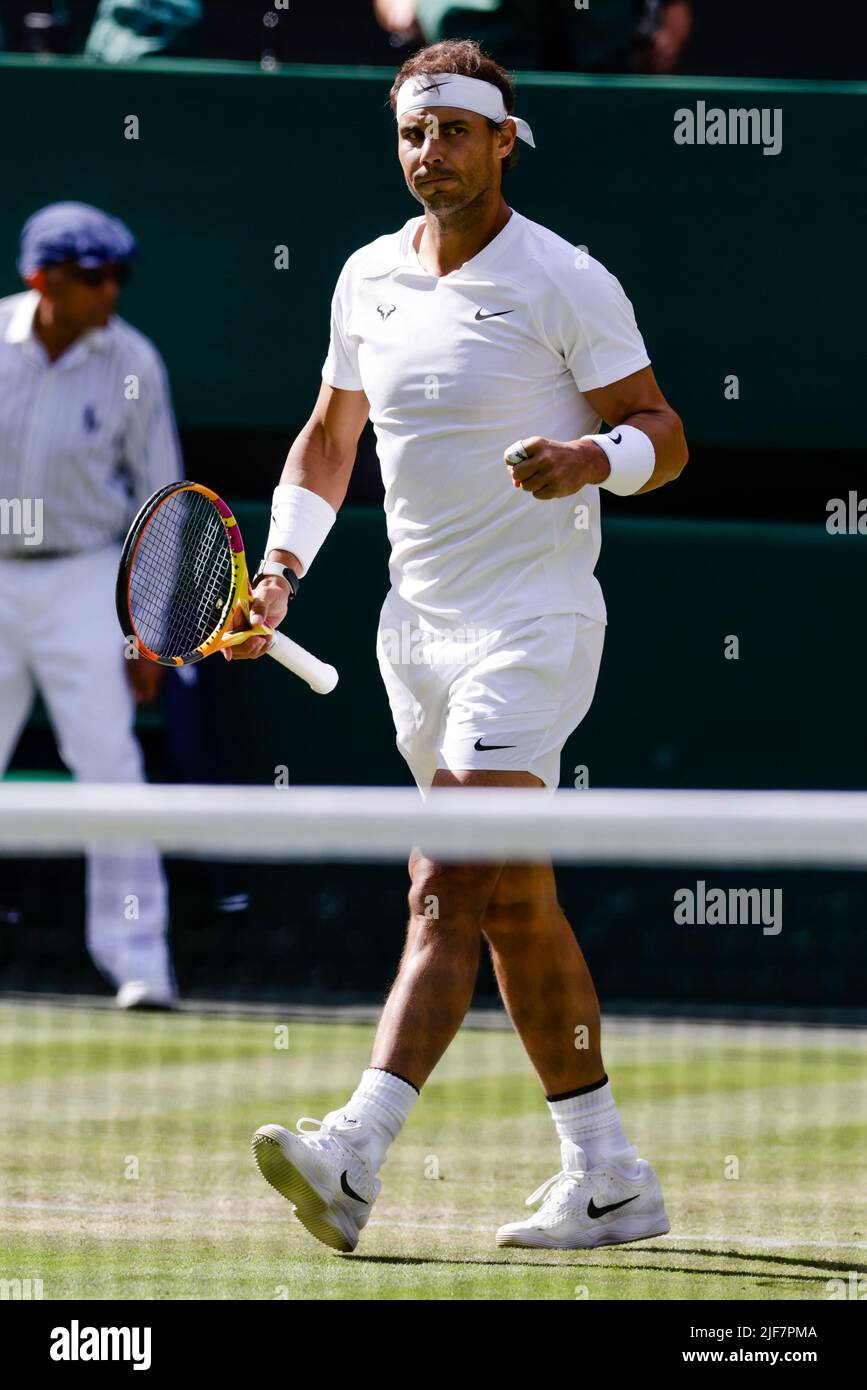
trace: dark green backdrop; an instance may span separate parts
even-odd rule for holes
[[[867,741],[864,737],[865,645],[858,600],[863,591],[864,539],[778,526],[607,521],[600,567],[611,619],[599,687],[591,713],[564,750],[564,786],[577,763],[588,765],[592,785],[863,788],[867,780]],[[849,1010],[862,1022],[867,876],[853,872],[604,868],[563,867],[558,870],[559,892],[606,1002],[641,1007]],[[285,630],[339,666],[342,680],[333,695],[317,696],[269,660],[230,667],[216,657],[198,666],[214,731],[209,772],[265,785],[284,764],[293,783],[409,783],[398,753],[373,651],[377,612],[387,584],[384,520],[378,509],[343,511],[301,592]],[[403,865],[229,866],[219,891],[252,891],[253,908],[240,916],[215,915],[206,866],[174,862],[171,868],[175,953],[185,993],[310,1000],[380,998],[399,957],[406,911],[406,872]],[[82,947],[80,866],[68,865],[26,877],[24,923],[0,934],[0,989],[98,988]],[[765,938],[760,927],[686,928],[673,923],[673,894],[703,877],[710,887],[754,887],[783,890],[783,932]],[[258,554],[267,529],[267,508],[241,504],[236,511],[251,554]],[[478,988],[489,999],[496,988],[485,960]],[[740,638],[739,660],[724,660],[725,639]],[[152,726],[143,732],[153,752],[164,735]]]
[[[634,304],[662,385],[687,420],[692,442],[857,447],[863,442],[862,391],[865,279],[860,273],[867,201],[861,170],[867,84],[680,78],[589,77],[546,73],[520,75],[518,109],[533,125],[538,144],[508,177],[507,196],[520,211],[588,249],[621,278]],[[101,71],[78,59],[47,62],[0,58],[0,126],[4,133],[4,194],[0,211],[0,293],[14,291],[17,229],[35,207],[64,197],[93,201],[125,217],[141,237],[146,258],[123,311],[161,346],[170,367],[181,423],[192,426],[298,427],[307,416],[327,344],[327,306],[339,267],[351,251],[417,212],[396,165],[387,69],[285,68],[268,75],[252,64],[151,62],[127,69]],[[703,98],[709,106],[781,108],[783,152],[769,158],[756,146],[680,147],[673,142],[674,112]],[[729,373],[740,377],[740,400],[725,401],[722,382]],[[289,269],[274,269],[274,247],[288,246]],[[139,140],[124,139],[125,118],[138,116]]]
[[[518,110],[533,124],[538,142],[508,181],[511,204],[596,255],[622,280],[635,305],[661,384],[686,420],[692,444],[853,450],[862,447],[865,189],[861,170],[867,84],[536,75],[520,78]],[[141,237],[145,259],[123,305],[126,316],[157,341],[169,364],[180,421],[190,428],[295,429],[309,413],[326,347],[328,301],[340,265],[352,250],[416,212],[395,164],[386,70],[288,69],[265,75],[254,65],[148,63],[129,70],[97,70],[82,62],[1,58],[0,125],[4,133],[4,195],[0,209],[0,295],[18,288],[14,267],[18,228],[35,207],[64,197],[93,201],[125,217]],[[596,701],[563,755],[563,785],[586,763],[592,785],[864,788],[867,772],[864,732],[863,537],[829,537],[822,528],[608,519],[600,567],[611,623]],[[560,891],[607,999],[833,1007],[858,1002],[855,960],[863,961],[864,876],[750,875],[760,887],[786,882],[786,926],[778,944],[747,929],[671,936],[672,891],[696,875],[568,871]],[[265,784],[286,764],[292,783],[406,783],[374,657],[375,620],[388,581],[382,513],[347,509],[319,558],[286,629],[342,670],[336,693],[319,698],[268,661],[233,669],[216,660],[201,668],[209,699],[232,716],[232,736],[222,740],[222,774]],[[175,884],[176,945],[185,989],[305,994],[379,992],[399,952],[405,900],[402,870],[259,870],[256,914],[241,928],[209,919],[203,887]],[[674,111],[700,99],[725,107],[781,107],[784,151],[769,158],[756,147],[677,147],[673,140]],[[29,989],[69,980],[70,924],[52,896],[10,943],[0,980]],[[252,558],[265,540],[266,508],[238,506]],[[725,401],[723,379],[738,375],[741,399]],[[244,458],[239,457],[233,501],[245,496]],[[749,489],[750,477],[732,464],[731,489]],[[124,140],[125,118],[140,122],[139,140]],[[289,249],[289,270],[273,268],[279,245]],[[730,635],[740,639],[739,660],[723,656]]]
[[[565,747],[562,785],[572,785],[575,765],[587,765],[592,786],[642,786],[863,788],[867,783],[867,741],[864,736],[865,641],[858,613],[864,588],[864,537],[829,536],[823,528],[607,519],[599,573],[610,614],[599,688],[589,716]],[[388,583],[384,516],[378,509],[354,508],[342,512],[286,623],[286,631],[340,668],[342,680],[332,696],[318,697],[271,662],[229,669],[224,662],[211,678],[216,697],[243,712],[246,732],[232,764],[240,780],[271,781],[275,764],[287,765],[294,784],[378,784],[411,780],[393,745],[394,734],[374,652],[376,620]],[[236,511],[249,551],[258,555],[267,531],[267,507],[241,503]],[[739,659],[724,658],[727,637],[739,638]]]

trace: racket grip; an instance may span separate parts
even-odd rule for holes
[[[320,660],[282,633],[276,632],[267,654],[283,666],[305,681],[315,693],[326,694],[331,692],[337,684],[339,678],[337,670],[331,665]]]

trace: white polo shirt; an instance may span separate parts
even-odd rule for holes
[[[0,497],[6,504],[0,512],[0,556],[95,550],[122,539],[138,507],[155,489],[184,476],[164,365],[154,345],[143,335],[116,315],[106,327],[89,330],[53,363],[32,330],[39,293],[30,291],[0,299]],[[34,546],[10,524],[13,503],[26,504],[26,516],[37,499],[41,500],[41,544]]]
[[[594,570],[601,542],[598,488],[589,486],[568,498],[540,501],[514,487],[501,456],[512,441],[536,435],[564,441],[598,431],[601,420],[582,393],[618,381],[650,363],[631,305],[618,282],[602,265],[547,229],[513,211],[508,223],[482,251],[454,272],[438,278],[424,269],[413,246],[423,216],[355,252],[343,267],[332,302],[331,342],[321,376],[335,388],[365,391],[376,436],[384,484],[392,587],[433,622],[488,625],[551,613],[576,612],[605,622],[605,606]]]

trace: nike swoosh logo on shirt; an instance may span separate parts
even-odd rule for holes
[[[490,313],[483,312],[482,309],[477,309],[475,316],[474,315],[476,321],[482,321],[493,317],[502,316],[514,312],[513,310],[497,311]]]
[[[474,749],[478,751],[492,751],[498,749],[514,748],[516,745],[489,745],[483,744],[481,737],[474,743]]]

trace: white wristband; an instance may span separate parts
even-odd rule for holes
[[[640,429],[627,425],[618,425],[608,434],[585,435],[581,438],[591,440],[602,448],[610,461],[611,469],[609,476],[598,485],[620,496],[633,495],[651,478],[655,467],[655,449],[649,436]]]
[[[275,489],[272,500],[271,523],[265,550],[265,559],[273,549],[293,553],[300,562],[305,575],[336,520],[336,512],[324,498],[309,489],[291,484],[280,484]]]

